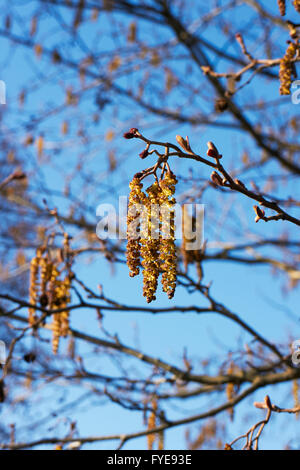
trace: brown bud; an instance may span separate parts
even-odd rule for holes
[[[208,149],[207,151],[207,155],[211,157],[219,159],[222,158],[222,155],[220,155],[216,147],[213,143],[214,142],[208,141],[210,142],[207,142]]]
[[[265,211],[258,206],[256,205],[253,206],[255,213],[256,213],[258,217],[263,218],[265,215]]]
[[[224,447],[224,450],[233,450],[231,446],[229,445],[231,444],[226,443]]]
[[[241,34],[240,33],[236,33],[235,37],[237,41],[243,49],[244,45],[244,42]]]
[[[123,134],[123,137],[127,139],[131,139],[137,137],[137,135],[138,129],[136,128],[131,128],[129,131]]]
[[[243,184],[239,179],[235,179],[234,182],[238,185],[244,188],[245,189],[246,189],[245,184],[244,186],[244,182]]]
[[[256,214],[255,222],[257,223],[259,220],[265,217],[265,211],[258,206],[256,205],[254,206],[253,207]]]
[[[202,66],[201,68],[204,74],[206,75],[210,73],[211,71],[211,67],[209,66]]]
[[[139,155],[141,159],[143,159],[147,157],[148,155],[149,154],[147,149],[146,149],[142,151]]]
[[[268,408],[271,408],[272,406],[270,398],[268,395],[266,395],[264,400],[265,404]]]
[[[52,59],[53,63],[60,63],[61,61],[62,60],[60,55],[58,51],[57,50],[53,50],[52,55]]]
[[[213,183],[219,186],[223,186],[223,182],[221,176],[215,171],[214,170],[211,174],[210,178]]]
[[[30,134],[28,134],[25,139],[24,143],[25,145],[29,145],[33,144],[34,140],[34,137]]]
[[[191,150],[190,147],[188,140],[188,137],[185,139],[179,135],[176,135],[176,139],[178,143],[185,151],[189,151]]]

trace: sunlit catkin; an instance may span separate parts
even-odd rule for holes
[[[48,298],[47,287],[51,277],[52,271],[52,264],[49,259],[48,254],[45,254],[40,260],[40,296],[39,300],[42,307],[46,307],[48,304]]]
[[[298,408],[300,403],[299,398],[299,383],[297,379],[294,379],[293,382],[292,386],[292,390],[294,402],[294,407],[297,408]],[[297,420],[299,416],[299,412],[298,412],[296,413],[295,414]]]
[[[127,247],[126,256],[130,277],[138,275],[142,266],[143,282],[143,294],[148,303],[156,299],[156,294],[159,276],[162,271],[162,285],[169,298],[173,297],[176,288],[177,262],[175,239],[175,186],[177,182],[175,175],[168,169],[166,173],[164,167],[159,181],[155,172],[155,181],[147,190],[147,195],[142,192],[142,186],[140,179],[146,171],[136,174],[130,184],[130,191],[127,219]]]
[[[175,292],[177,275],[177,261],[175,241],[175,213],[174,208],[176,201],[173,196],[175,192],[175,187],[177,180],[175,176],[172,172],[168,171],[163,179],[160,183],[161,192],[160,193],[161,225],[160,248],[159,246],[162,275],[162,283],[163,291],[167,293],[169,299],[173,298]]]
[[[226,394],[228,401],[230,401],[234,398],[235,392],[235,390],[234,383],[230,382],[226,384]],[[235,408],[231,407],[227,409],[227,410],[230,416],[230,419],[233,420],[234,416],[234,409]],[[230,375],[234,372],[234,365],[232,364],[228,367],[227,372],[227,374]]]
[[[295,6],[296,11],[300,13],[300,0],[294,0],[293,2],[294,8]]]
[[[293,65],[293,60],[296,56],[298,46],[295,42],[290,42],[285,54],[283,58],[281,59],[280,64],[279,76],[280,82],[280,95],[290,95],[290,89],[292,81]]]
[[[30,267],[30,274],[29,297],[29,303],[36,306],[37,302],[39,293],[39,268],[41,256],[40,250],[38,250],[36,256],[31,260]],[[36,320],[36,308],[30,307],[28,311],[29,316],[28,317],[29,324],[32,326]]]
[[[61,307],[67,307],[70,302],[71,299],[70,294],[71,283],[69,274],[67,275],[61,284],[61,295],[62,303]],[[67,309],[60,313],[61,317],[61,336],[65,337],[66,336],[68,335],[69,331],[69,310],[66,308]]]
[[[141,183],[138,177],[134,176],[133,180],[131,181],[129,186],[131,190],[130,192],[129,199],[127,218],[127,246],[126,253],[127,263],[129,270],[129,274],[131,278],[139,274],[140,258],[140,246],[139,223],[139,216],[138,209],[137,205],[143,204],[145,200],[145,196],[142,190],[143,185]]]
[[[159,273],[159,195],[160,190],[158,182],[154,182],[147,190],[148,196],[146,200],[147,218],[146,222],[141,234],[141,251],[143,271],[143,294],[146,298],[148,303],[156,299],[155,295],[157,288]]]
[[[56,268],[53,269],[51,281],[54,288],[52,308],[57,308],[61,311],[53,314],[52,331],[53,332],[52,347],[54,354],[56,354],[58,350],[60,337],[64,337],[68,335],[69,331],[69,309],[67,308],[70,301],[70,295],[71,281],[69,273],[63,280],[58,279],[58,272]]]
[[[50,279],[49,286],[49,303],[50,309],[54,309],[57,305],[59,284],[58,278],[59,274],[58,269],[54,266],[53,266]],[[61,334],[61,315],[62,314],[58,313],[53,314],[51,329],[52,327],[52,349],[54,354],[56,354],[58,350],[59,345],[59,341]]]
[[[155,429],[156,425],[156,421],[157,405],[157,400],[154,398],[152,401],[152,410],[149,416],[147,426],[147,430]],[[147,435],[147,444],[148,450],[152,450],[157,436],[153,433],[151,433]]]

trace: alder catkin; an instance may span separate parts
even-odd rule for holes
[[[52,348],[55,355],[58,351],[60,336],[66,337],[69,333],[69,310],[68,306],[71,300],[71,283],[74,276],[71,270],[72,260],[70,248],[70,236],[66,233],[64,233],[63,247],[59,250],[55,260],[51,259],[51,253],[47,247],[43,245],[42,247],[37,249],[36,255],[32,260],[30,266],[29,302],[33,306],[29,308],[29,324],[32,325],[37,321],[35,304],[39,303],[43,309],[47,307],[52,315],[52,322],[51,326],[52,332]],[[56,309],[60,309],[56,314]]]
[[[147,429],[148,430],[154,429],[156,426],[156,420],[157,404],[157,400],[154,398],[152,401],[152,410],[149,416]],[[147,435],[147,442],[148,450],[152,450],[156,439],[156,433],[152,433]]]
[[[139,179],[143,173],[136,174],[130,184],[130,190],[127,218],[127,243],[126,256],[129,269],[129,275],[133,277],[139,274],[141,265],[143,276],[143,294],[148,303],[156,299],[156,293],[159,275],[162,271],[162,285],[170,300],[174,296],[177,274],[177,258],[175,242],[175,206],[176,202],[174,196],[177,179],[169,169],[160,181],[156,180],[147,190],[147,196],[142,191],[142,185]],[[141,205],[138,209],[137,204]]]
[[[161,227],[160,248],[159,246],[160,253],[162,276],[162,283],[163,291],[167,293],[169,299],[173,298],[175,292],[177,276],[177,261],[175,241],[175,212],[174,208],[176,201],[173,196],[175,192],[175,187],[177,180],[174,174],[168,171],[160,184],[161,190],[160,196],[161,214]],[[170,222],[166,222],[168,218]]]
[[[226,384],[226,394],[228,401],[230,401],[234,398],[235,392],[235,390],[234,383],[230,382]],[[231,420],[233,420],[234,416],[234,409],[235,408],[231,407],[227,409],[228,412]],[[228,367],[227,372],[227,374],[230,375],[234,372],[234,365],[232,364]]]
[[[56,354],[58,350],[60,337],[66,337],[69,332],[69,311],[67,307],[70,302],[70,295],[71,281],[69,273],[63,280],[58,280],[58,272],[56,268],[54,268],[51,278],[50,283],[52,283],[52,288],[54,291],[52,298],[52,308],[56,307],[60,309],[66,309],[53,314],[52,330],[53,333],[52,344],[53,353]]]
[[[147,222],[141,235],[141,251],[143,271],[143,294],[146,298],[148,303],[156,299],[155,294],[157,289],[159,273],[159,196],[159,186],[157,181],[147,189],[148,196],[146,200],[147,218]]]
[[[299,399],[299,383],[297,379],[294,379],[293,382],[292,386],[292,390],[294,402],[294,406],[295,408],[299,407],[300,402]],[[299,416],[299,412],[298,412],[296,413],[295,414],[297,420]]]
[[[299,14],[300,12],[300,0],[294,0],[293,3],[294,7]]]
[[[50,279],[49,286],[49,305],[51,310],[57,306],[58,285],[59,283],[58,279],[59,273],[57,267],[53,266]],[[54,313],[53,316],[51,328],[52,328],[52,349],[54,354],[56,354],[58,350],[59,345],[59,341],[61,334],[61,317],[60,313]]]
[[[141,183],[138,177],[135,176],[129,185],[130,189],[131,189],[129,197],[128,211],[127,216],[127,246],[126,253],[127,263],[129,270],[129,274],[131,278],[139,274],[140,258],[140,237],[138,233],[139,227],[138,219],[140,214],[137,211],[137,205],[145,203],[145,196],[142,190],[143,185]]]
[[[36,306],[39,295],[39,268],[40,264],[41,254],[40,250],[38,250],[35,257],[31,260],[30,267],[30,274],[29,297],[29,303]],[[30,307],[28,311],[28,317],[29,325],[33,325],[36,320],[36,308]]]
[[[283,58],[281,59],[280,64],[279,76],[280,82],[280,95],[290,95],[290,89],[292,81],[293,66],[293,62],[292,62],[296,55],[298,46],[295,42],[290,42]]]
[[[62,303],[61,307],[65,307],[69,304],[71,299],[70,294],[71,283],[69,275],[67,275],[61,284],[61,293]],[[69,331],[69,310],[66,308],[67,309],[60,313],[61,317],[61,336],[65,337],[68,335]]]

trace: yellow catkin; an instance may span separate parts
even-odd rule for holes
[[[61,126],[61,131],[63,135],[66,135],[68,133],[69,127],[68,123],[67,121],[63,121],[62,125]]]
[[[54,265],[53,264],[51,271],[48,290],[49,300],[49,307],[52,311],[53,308],[55,308],[56,297],[56,290],[58,279],[59,273],[57,267]]]
[[[59,285],[58,277],[59,273],[56,267],[53,266],[49,283],[49,306],[52,311],[57,305],[57,297],[58,293]],[[61,334],[61,318],[60,313],[55,313],[57,314],[53,314],[53,318],[51,327],[52,329],[52,349],[54,354],[56,354],[58,350],[59,345],[59,341]]]
[[[30,267],[30,274],[29,297],[29,303],[35,305],[36,305],[38,300],[39,294],[39,267],[41,255],[40,251],[38,249],[36,256],[31,260]],[[29,314],[28,319],[29,323],[32,327],[36,320],[36,312],[35,308],[30,307],[28,311]]]
[[[67,306],[70,302],[70,292],[71,284],[70,277],[67,275],[63,281],[61,286],[62,292],[62,303],[61,307],[67,307]],[[66,336],[68,335],[69,331],[69,310],[67,309],[60,313],[61,319],[61,336],[65,337]]]
[[[298,380],[295,379],[294,381],[293,379],[292,390],[294,401],[294,408],[299,407],[300,402],[299,399],[299,384]],[[296,413],[295,414],[297,420],[299,416],[299,412],[298,412]]]
[[[300,0],[294,0],[293,2],[294,8],[295,6],[296,11],[300,13]]]
[[[177,261],[175,241],[175,217],[174,206],[176,202],[175,198],[173,196],[175,192],[175,187],[177,180],[174,174],[168,171],[160,184],[161,189],[160,196],[160,203],[161,209],[160,213],[161,222],[160,253],[162,276],[162,283],[163,291],[167,293],[170,300],[173,297],[175,292],[177,275]]]
[[[157,404],[157,400],[154,398],[152,401],[152,410],[149,416],[147,426],[147,430],[155,429],[156,425],[156,420]],[[147,435],[147,444],[148,450],[152,450],[156,439],[156,435],[153,433]]]
[[[50,308],[53,309],[57,308],[60,309],[66,309],[54,314],[53,313],[52,330],[53,335],[52,340],[52,349],[54,354],[56,354],[58,350],[60,337],[66,337],[69,333],[69,311],[67,307],[70,302],[71,295],[70,297],[71,282],[70,273],[67,274],[63,280],[58,279],[59,273],[56,267],[53,266],[50,280],[49,285]]]
[[[53,333],[52,340],[52,350],[54,354],[57,354],[59,345],[59,342],[61,334],[61,317],[60,313],[58,313],[53,315],[52,328],[52,335]]]
[[[232,400],[234,398],[235,392],[234,384],[232,382],[228,382],[226,386],[226,394],[228,401]],[[234,409],[235,408],[231,407],[227,410],[231,419],[232,421],[234,417]],[[234,369],[234,365],[232,364],[228,367],[227,372],[227,374],[230,375],[233,373]]]
[[[140,237],[138,234],[138,228],[137,223],[134,227],[135,222],[137,222],[139,216],[136,205],[144,204],[145,200],[145,195],[142,191],[143,186],[140,181],[138,177],[135,176],[131,182],[129,186],[131,190],[130,192],[129,199],[127,218],[127,244],[126,253],[127,263],[129,270],[129,274],[131,278],[139,274],[140,258]]]
[[[280,95],[290,95],[290,89],[292,81],[293,66],[293,62],[292,62],[296,55],[298,48],[298,44],[294,43],[295,42],[290,42],[285,54],[283,58],[281,59],[280,64],[279,76],[280,82]]]
[[[40,58],[43,52],[43,48],[41,44],[36,44],[34,47],[34,51],[37,58]]]
[[[136,24],[137,23],[133,22],[129,24],[129,29],[127,37],[128,42],[135,42],[136,40],[136,33],[137,31]]]
[[[143,269],[143,294],[146,298],[148,303],[156,299],[156,293],[159,275],[162,271],[162,282],[163,290],[171,300],[175,293],[177,274],[177,258],[175,242],[175,207],[176,201],[174,196],[177,180],[174,174],[169,169],[162,180],[156,180],[147,190],[147,197],[142,191],[142,185],[140,181],[141,173],[136,174],[130,184],[130,191],[127,219],[127,245],[126,256],[130,277],[139,275],[141,265]],[[141,207],[137,210],[137,203]]]
[[[48,254],[44,254],[46,255],[40,260],[40,296],[39,300],[42,307],[46,307],[48,305],[49,301],[48,285],[50,281],[52,273],[53,264],[51,263],[49,259]]]
[[[41,135],[37,138],[36,143],[38,158],[40,159],[42,157],[44,149],[44,137]]]
[[[159,273],[159,215],[159,192],[160,190],[158,182],[156,182],[147,189],[148,196],[146,205],[147,209],[147,222],[145,225],[145,233],[141,234],[141,251],[143,271],[143,294],[146,298],[148,303],[156,299],[155,293],[157,289]],[[156,228],[152,225],[156,224]]]

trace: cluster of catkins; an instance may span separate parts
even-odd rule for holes
[[[69,267],[64,264],[63,268],[58,268],[62,260],[51,260],[48,251],[44,248],[38,248],[35,257],[31,260],[30,269],[29,302],[32,305],[39,305],[50,310],[60,309],[59,313],[54,313],[51,327],[53,332],[52,347],[54,353],[56,354],[58,350],[59,342],[60,337],[64,337],[68,335],[69,329],[69,312],[67,307],[70,302],[71,298],[70,294],[72,275]],[[30,326],[34,326],[38,322],[37,311],[34,307],[30,307],[28,311],[28,319]],[[68,253],[69,249],[69,237],[65,233],[64,240],[64,246],[62,253]]]
[[[280,95],[290,95],[290,89],[292,81],[292,77],[294,70],[294,64],[293,60],[296,56],[299,46],[297,42],[292,42],[292,40],[289,44],[285,54],[280,62],[279,76],[280,82]]]
[[[155,295],[157,288],[159,275],[162,271],[162,287],[170,299],[174,296],[176,286],[177,264],[175,241],[175,200],[174,196],[177,179],[171,171],[167,171],[161,180],[156,180],[144,193],[142,190],[143,186],[140,180],[141,174],[136,174],[130,184],[130,190],[127,220],[127,250],[126,254],[130,277],[138,275],[142,266],[143,280],[143,294],[148,303],[156,299]]]

